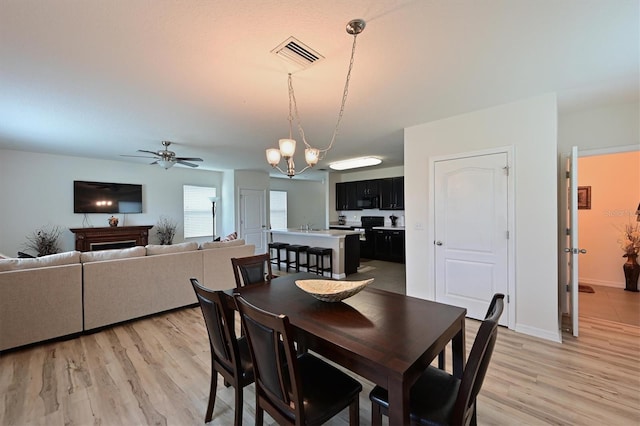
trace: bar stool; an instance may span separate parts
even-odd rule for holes
[[[281,242],[270,242],[268,246],[270,254],[270,262],[278,267],[278,270],[281,270],[281,250],[286,248],[290,244]],[[272,250],[276,249],[276,253],[272,258]]]
[[[303,245],[291,244],[285,247],[286,251],[286,270],[288,273],[290,268],[295,268],[296,273],[300,271],[301,266],[307,267],[307,263],[301,263],[300,258],[301,253],[306,255],[309,246]],[[296,254],[294,260],[291,260],[291,255],[292,253]]]
[[[323,276],[325,272],[329,272],[332,278],[333,267],[332,256],[332,248],[314,247],[307,249],[308,263],[308,272],[312,272]],[[325,256],[329,256],[329,267],[325,269]],[[314,256],[315,262],[314,266],[311,263],[311,257]]]

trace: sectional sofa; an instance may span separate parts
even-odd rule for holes
[[[189,280],[193,276],[207,287],[214,289],[228,289],[236,286],[230,259],[254,255],[255,246],[245,244],[243,239],[229,242],[185,243],[168,246],[151,245],[124,249],[89,252],[69,252],[32,259],[0,259],[0,351],[55,338],[85,332],[129,320],[198,303]]]

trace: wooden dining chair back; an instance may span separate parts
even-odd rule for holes
[[[441,425],[477,425],[476,404],[476,399],[486,375],[497,337],[498,323],[504,308],[504,294],[494,294],[485,318],[480,326],[473,344],[461,379],[456,378],[440,368],[429,366],[410,390],[410,414],[412,423],[418,424]],[[388,415],[389,398],[387,390],[377,385],[370,393],[370,399],[372,403],[372,426],[381,425],[382,414]]]
[[[211,353],[211,377],[209,401],[205,418],[205,422],[211,421],[215,404],[218,372],[223,378],[226,385],[235,387],[235,425],[242,425],[243,388],[254,382],[253,367],[246,337],[236,338],[234,316],[233,303],[222,291],[213,291],[202,286],[195,277],[190,279],[203,314],[209,338]]]
[[[240,258],[231,258],[232,265],[237,289],[243,286],[262,282],[270,280],[272,277],[272,273],[271,262],[269,253],[266,253],[257,255]]]
[[[263,412],[266,411],[278,424],[303,425],[324,423],[349,406],[350,425],[359,425],[359,394],[362,388],[360,383],[341,371],[307,352],[298,355],[295,348],[292,327],[287,316],[270,313],[252,305],[239,295],[235,295],[236,303],[246,335],[254,365],[256,402],[256,425],[263,424]]]

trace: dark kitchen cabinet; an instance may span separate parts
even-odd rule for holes
[[[404,230],[374,230],[374,259],[381,260],[405,263],[405,245]]]
[[[358,198],[357,195],[357,182],[341,182],[336,184],[336,211],[349,210],[359,210],[357,203]]]
[[[404,176],[399,177],[380,179],[379,189],[380,196],[379,194],[380,210],[404,210]]]
[[[377,198],[379,194],[379,183],[381,179],[376,179],[372,180],[356,181],[357,193],[357,198],[361,199],[372,198]]]

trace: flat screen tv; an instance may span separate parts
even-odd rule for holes
[[[142,185],[117,183],[81,181],[74,181],[74,213],[142,213]]]

